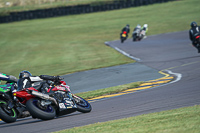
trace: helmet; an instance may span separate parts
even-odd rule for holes
[[[131,25],[128,24],[125,26],[129,27]]]
[[[135,27],[140,28],[141,28],[141,25],[139,24]]]
[[[191,27],[196,27],[197,25],[197,24],[194,20],[191,24]]]
[[[32,75],[29,71],[23,70],[25,71],[21,71],[19,75],[19,78],[22,78],[32,76]]]
[[[148,26],[148,24],[144,24],[143,27],[147,28]]]

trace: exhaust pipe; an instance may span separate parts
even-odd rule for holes
[[[56,100],[55,99],[55,98],[48,96],[50,95],[45,94],[35,91],[31,91],[31,94],[40,98],[52,101],[58,106],[58,104]]]

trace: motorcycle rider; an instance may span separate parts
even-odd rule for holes
[[[200,53],[200,45],[199,47],[200,43],[199,45],[195,40],[195,38],[199,33],[200,35],[200,28],[194,20],[192,23],[191,21],[190,27],[191,25],[191,29],[189,31],[189,37],[192,42],[193,46],[198,49],[198,53]]]
[[[141,30],[141,26],[142,25],[138,24],[137,25],[134,29],[132,33],[133,41],[136,41],[136,38],[140,39],[139,38]]]
[[[143,34],[144,38],[146,38],[146,34],[148,31],[148,24],[144,24],[142,28],[141,29],[141,34]],[[143,31],[145,32],[142,32]]]
[[[18,80],[15,76],[9,75],[3,74],[5,73],[0,73],[0,81],[3,80],[3,81],[7,81],[6,84],[8,84],[8,88],[9,86],[11,90],[11,94],[12,93],[16,92],[17,88],[17,84]],[[19,112],[18,117],[22,118],[30,116],[30,114],[23,106],[21,107],[22,106],[17,106],[17,108],[16,108],[18,111]],[[17,105],[18,103],[17,104],[18,98],[17,100],[16,96],[12,95],[10,95],[13,100],[14,101],[10,100],[9,102],[11,106],[13,103]],[[3,88],[2,86],[1,88]],[[13,84],[10,84],[11,83]]]
[[[12,93],[14,90],[15,92],[15,90],[17,86],[17,84],[16,84],[18,80],[15,76],[11,75],[7,75],[3,73],[0,73],[0,82],[1,84],[1,80],[6,81],[7,81],[6,84],[10,83],[14,83],[11,88]]]
[[[139,24],[138,23],[136,27],[135,27],[133,31],[141,30],[141,25]]]
[[[47,92],[50,85],[51,84],[44,83],[40,84],[40,81],[48,80],[55,81],[55,82],[60,80],[61,79],[60,76],[51,76],[47,75],[33,76],[32,75],[29,71],[23,70],[25,71],[21,71],[19,75],[19,79],[17,83],[18,86],[16,91],[12,91],[14,92],[19,91],[23,89],[33,87],[43,93],[49,93]],[[25,117],[30,115],[30,113],[25,109],[21,110],[23,111],[23,116],[25,116]],[[13,97],[15,101],[18,101],[16,97],[15,96]],[[33,115],[32,118],[35,118]],[[39,82],[39,84],[36,83],[37,82]],[[35,86],[35,82],[36,84]]]
[[[61,77],[59,76],[51,76],[47,75],[33,76],[32,75],[29,71],[23,70],[25,71],[21,71],[19,75],[19,79],[17,85],[18,83],[18,87],[17,91],[21,90],[25,88],[28,88],[33,87],[33,86],[35,82],[39,82],[45,80],[57,81],[61,80]]]
[[[128,32],[127,33],[127,37],[128,39],[128,34],[130,31],[130,25],[128,24],[122,29],[122,33],[120,34],[121,36],[124,31]]]
[[[17,83],[18,79],[14,76],[10,75],[6,75],[6,74],[0,72],[0,80],[7,81],[7,83],[12,83],[13,82]]]

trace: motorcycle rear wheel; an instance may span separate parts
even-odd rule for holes
[[[15,122],[17,119],[17,114],[15,109],[14,108],[10,109],[7,109],[7,102],[3,100],[0,100],[0,120],[1,118],[4,122],[9,123]]]
[[[46,106],[46,109],[44,109],[39,106],[38,105],[39,99],[35,98],[31,98],[33,99],[28,100],[26,104],[26,107],[28,111],[29,111],[33,118],[38,118],[44,120],[48,120],[52,119],[56,116],[56,112],[53,106],[51,105]]]
[[[75,102],[77,107],[77,111],[84,113],[88,113],[91,112],[92,108],[89,102],[82,98],[78,96],[74,95],[73,94],[73,98]]]

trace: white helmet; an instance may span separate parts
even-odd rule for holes
[[[144,27],[147,28],[148,26],[148,24],[144,24],[143,28]]]

